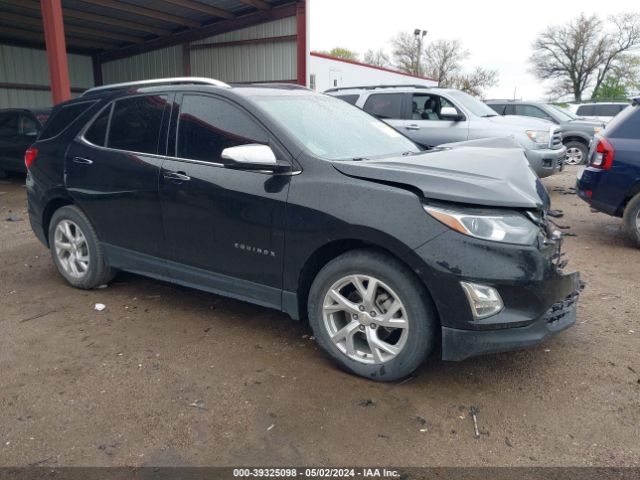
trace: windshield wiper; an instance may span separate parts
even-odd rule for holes
[[[496,117],[499,115],[495,114],[485,114],[487,115],[482,115],[481,118],[485,118]]]

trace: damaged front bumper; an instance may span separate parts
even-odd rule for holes
[[[447,232],[415,250],[421,260],[432,268],[418,271],[430,291],[441,321],[441,358],[445,360],[460,360],[479,355],[514,350],[538,344],[547,338],[568,328],[575,323],[577,302],[584,286],[581,281],[579,272],[565,273],[566,262],[562,250],[562,237],[551,234],[543,236],[537,245],[524,246],[484,241],[461,235],[455,232]],[[500,312],[485,318],[478,319],[473,317],[469,301],[464,293],[460,282],[471,282],[493,288],[499,293],[503,306]]]
[[[539,344],[547,338],[568,328],[575,323],[577,303],[581,288],[579,280],[579,273],[570,276],[580,286],[562,300],[554,304],[543,316],[526,326],[505,328],[493,330],[465,330],[446,327],[442,327],[442,360],[457,361],[479,355],[509,351],[533,346]]]

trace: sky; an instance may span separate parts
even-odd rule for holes
[[[362,56],[366,50],[384,48],[390,53],[390,40],[399,31],[413,32],[417,28],[428,31],[427,42],[442,38],[459,38],[470,54],[464,66],[469,70],[476,66],[497,70],[499,75],[499,85],[487,91],[486,98],[513,98],[517,98],[536,100],[545,98],[548,85],[538,80],[529,72],[530,66],[528,60],[532,53],[531,46],[537,34],[549,25],[562,25],[583,12],[587,14],[596,13],[602,17],[623,12],[640,12],[640,3],[636,0],[539,0],[532,2],[517,0],[508,1],[482,0],[308,0],[310,4],[310,50],[327,50],[339,46],[355,50]]]

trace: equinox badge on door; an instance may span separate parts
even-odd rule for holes
[[[263,249],[241,243],[235,243],[234,248],[261,255],[275,257],[276,253],[273,251],[267,249]]]

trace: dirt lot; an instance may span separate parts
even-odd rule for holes
[[[275,311],[123,273],[106,289],[82,291],[69,288],[55,271],[47,250],[33,237],[27,219],[23,178],[0,182],[0,466],[151,465],[380,465],[425,466],[492,465],[496,466],[575,465],[640,466],[640,390],[639,253],[622,234],[620,220],[593,213],[574,195],[565,195],[553,189],[573,186],[576,170],[545,180],[555,207],[566,212],[559,222],[577,236],[566,238],[569,268],[580,269],[588,285],[580,302],[577,325],[535,349],[453,363],[431,360],[410,380],[397,384],[379,384],[351,376],[334,368],[308,337],[308,328]],[[481,439],[474,439],[468,408],[477,405]],[[96,302],[107,304],[104,312],[93,310]]]

